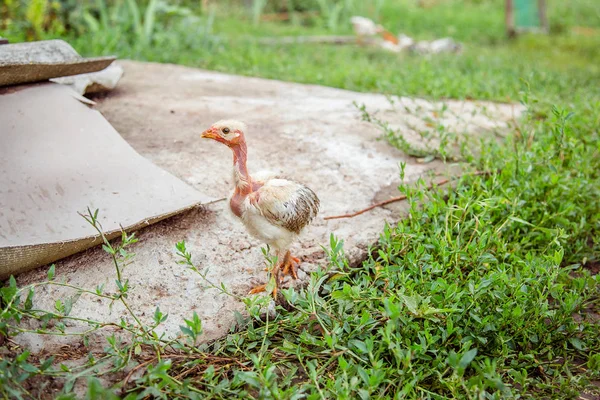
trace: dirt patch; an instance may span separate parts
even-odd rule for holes
[[[585,269],[589,270],[592,275],[598,275],[596,274],[600,273],[600,261],[588,261],[584,266]]]

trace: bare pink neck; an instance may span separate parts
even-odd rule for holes
[[[236,188],[236,193],[243,195],[247,195],[252,192],[252,179],[248,172],[246,163],[247,161],[247,147],[245,141],[241,141],[240,143],[232,147],[233,154],[234,174],[234,181]]]

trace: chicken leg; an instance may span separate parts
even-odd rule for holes
[[[292,256],[289,250],[287,250],[282,261],[277,263],[274,267],[271,272],[273,274],[275,281],[275,288],[273,289],[272,296],[276,299],[278,289],[283,280],[283,277],[281,277],[280,272],[284,275],[290,275],[294,279],[298,279],[297,270],[298,269],[297,265],[301,260]],[[262,292],[266,290],[267,284],[262,284],[255,287],[248,294],[256,294]]]
[[[285,253],[285,255],[280,267],[282,271],[283,275],[290,275],[294,279],[298,279],[297,270],[298,269],[297,265],[301,260],[292,256],[289,250]]]

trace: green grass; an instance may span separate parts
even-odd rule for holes
[[[231,11],[220,10],[201,17],[187,11],[169,12],[158,6],[152,7],[153,14],[129,1],[116,1],[115,7],[100,7],[98,12],[80,10],[74,14],[81,17],[76,34],[66,38],[84,55],[115,54],[120,57],[162,62],[171,62],[231,73],[326,85],[360,91],[378,91],[392,94],[441,98],[469,98],[502,101],[518,101],[520,91],[527,87],[547,105],[558,102],[571,105],[586,100],[600,81],[600,34],[587,36],[571,34],[571,27],[579,25],[600,29],[600,12],[593,0],[580,0],[567,5],[557,1],[551,2],[550,15],[558,17],[551,20],[558,34],[549,36],[529,35],[510,42],[505,39],[502,2],[498,0],[489,1],[440,1],[440,6],[424,9],[415,7],[413,1],[386,1],[381,11],[381,23],[394,32],[404,32],[419,39],[432,39],[450,35],[465,44],[464,54],[432,57],[394,54],[352,46],[331,46],[303,45],[265,46],[256,43],[256,36],[309,35],[328,33],[327,26],[318,19],[305,26],[298,24],[265,23],[255,26],[237,7]],[[345,21],[333,33],[350,34],[350,25]],[[17,30],[6,36],[15,40],[23,39],[23,30]],[[45,37],[56,37],[50,33]]]
[[[192,343],[201,333],[201,322],[191,315],[182,331],[190,339],[184,343],[169,342],[152,334],[166,316],[158,309],[152,327],[122,323],[123,335],[132,341],[128,345],[111,338],[105,355],[93,363],[109,363],[115,387],[101,386],[93,369],[68,370],[30,358],[20,349],[0,360],[0,391],[6,398],[22,393],[28,381],[50,377],[64,381],[63,396],[70,399],[74,376],[89,380],[89,398],[109,398],[114,390],[122,397],[197,398],[575,398],[585,392],[590,396],[600,396],[600,341],[597,317],[600,308],[600,206],[600,37],[570,34],[572,26],[600,27],[600,11],[593,1],[549,2],[553,36],[526,35],[514,41],[504,40],[501,1],[448,1],[424,10],[407,1],[385,2],[380,14],[387,28],[424,39],[450,35],[465,43],[463,54],[426,57],[393,54],[351,46],[259,46],[254,36],[325,34],[333,31],[321,20],[307,21],[308,26],[272,23],[252,25],[248,14],[219,12],[198,17],[158,15],[131,20],[131,3],[108,8],[69,40],[85,55],[111,54],[138,59],[178,63],[233,73],[320,84],[356,90],[440,99],[459,98],[525,102],[529,111],[505,143],[483,142],[481,154],[463,156],[473,171],[490,171],[486,176],[466,176],[453,188],[426,189],[423,181],[398,188],[409,196],[410,212],[399,224],[386,228],[366,261],[351,267],[343,256],[343,245],[333,237],[327,246],[330,262],[312,276],[306,290],[284,292],[289,305],[270,318],[261,317],[262,300],[246,300],[250,317],[238,319],[237,331],[213,343],[197,346]],[[54,312],[32,310],[27,287],[20,292],[9,284],[2,292],[4,300],[0,323],[0,332],[15,334],[20,319],[66,320],[73,299],[62,299]],[[124,385],[118,371],[149,360],[143,376]],[[126,277],[118,276],[118,285],[95,294],[126,302]],[[132,238],[106,248],[114,256],[117,272]],[[205,277],[193,265],[183,242],[177,245],[183,265]],[[333,33],[349,33],[342,23]],[[23,31],[13,31],[11,38],[23,37]],[[393,133],[381,131],[395,145]],[[60,333],[60,323],[51,329]]]

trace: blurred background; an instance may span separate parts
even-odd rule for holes
[[[505,16],[506,0],[126,0],[2,0],[0,7],[0,35],[14,42],[58,38],[66,39],[83,56],[115,55],[121,58],[174,63],[239,74],[326,85],[354,90],[440,98],[489,99],[499,101],[517,101],[523,89],[538,93],[539,101],[568,103],[590,94],[589,85],[599,86],[600,44],[600,0],[547,0],[548,33],[523,33],[512,39],[508,37]],[[264,43],[264,39],[283,36],[352,35],[350,18],[357,15],[370,18],[395,35],[404,34],[416,40],[432,40],[448,36],[462,45],[462,52],[454,54],[421,55],[408,52],[395,53],[370,46],[303,43]],[[529,0],[514,0],[518,5]]]

